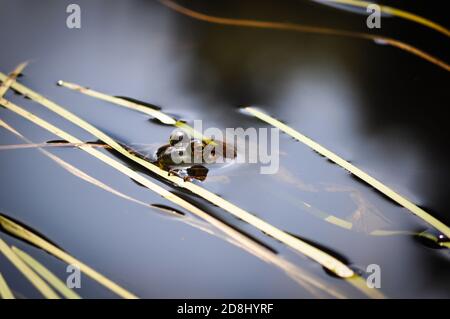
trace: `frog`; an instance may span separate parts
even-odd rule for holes
[[[176,130],[170,135],[168,143],[163,145],[157,149],[155,156],[156,159],[154,163],[162,169],[168,171],[168,175],[174,175],[184,179],[182,180],[192,182],[193,180],[204,181],[206,178],[209,170],[206,166],[216,163],[217,159],[221,156],[222,152],[216,152],[216,144],[225,145],[224,143],[208,139],[202,140],[194,137],[190,137],[184,130]],[[235,152],[231,156],[236,157]]]
[[[155,164],[164,170],[168,171],[168,175],[174,175],[184,179],[184,182],[196,180],[204,181],[209,171],[207,167],[203,165],[206,161],[202,157],[206,143],[198,139],[189,137],[184,131],[176,130],[170,135],[168,143],[163,145],[157,149],[155,156],[156,158]],[[214,158],[211,158],[210,163],[214,162]]]

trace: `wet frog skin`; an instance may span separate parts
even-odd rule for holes
[[[167,170],[171,174],[181,177],[186,181],[191,181],[194,179],[202,181],[206,179],[207,174],[209,170],[204,166],[206,165],[215,163],[217,158],[214,148],[207,143],[195,138],[191,138],[184,131],[176,130],[171,135],[169,139],[169,143],[162,146],[157,150],[155,163],[162,169]]]

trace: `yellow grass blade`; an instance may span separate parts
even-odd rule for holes
[[[179,121],[160,111],[152,109],[148,106],[146,106],[120,98],[105,94],[79,85],[74,83],[71,83],[60,80],[58,81],[58,85],[81,93],[102,100],[121,106],[149,115],[158,119],[165,124],[172,125],[176,127],[180,128],[186,132],[194,138],[200,139],[208,143],[216,143],[209,138],[204,136],[186,123]]]
[[[129,152],[110,137],[98,129],[62,107],[20,84],[16,82],[11,87],[85,130],[104,142],[124,156],[148,169],[152,172],[180,187],[184,188],[218,206],[260,230],[285,244],[298,252],[307,256],[341,277],[346,278],[354,276],[354,271],[337,259],[323,251],[279,229],[233,204],[197,185],[183,180],[176,176],[169,176],[167,172],[153,164],[144,160]],[[34,115],[6,100],[0,98],[0,104],[46,129],[56,134],[61,138],[73,143],[80,143],[81,141],[71,136],[50,124],[38,118]],[[90,153],[97,150],[86,148],[82,146],[80,148]],[[99,151],[98,158],[102,155]],[[0,80],[3,80],[2,76],[0,75]]]
[[[436,235],[429,233],[425,231],[418,234],[418,236],[432,241],[436,243],[439,246],[447,248],[450,248],[450,243],[449,241],[445,241],[441,242],[437,236],[436,238]]]
[[[112,103],[117,104],[130,109],[146,114],[152,117],[156,118],[163,123],[169,125],[175,125],[176,120],[165,114],[159,111],[143,105],[120,98],[101,93],[72,83],[66,82],[60,80],[57,85],[65,87],[102,100]]]
[[[450,31],[443,26],[436,23],[430,20],[420,16],[403,10],[388,6],[378,4],[373,2],[350,0],[322,0],[320,1],[342,4],[364,8],[366,8],[371,4],[377,4],[380,8],[381,12],[388,14],[407,20],[417,23],[446,35],[447,37],[450,36]]]
[[[4,241],[0,237],[0,250],[9,261],[21,272],[40,293],[45,297],[49,299],[60,299],[58,295],[27,265],[18,257]]]
[[[0,274],[0,298],[3,299],[15,299],[14,296],[6,282],[1,273]]]
[[[244,109],[252,115],[269,124],[277,128],[301,142],[327,158],[356,176],[385,195],[393,200],[444,234],[448,238],[450,238],[450,228],[443,223],[420,208],[379,181],[324,147],[302,134],[285,124],[277,120],[263,112],[253,107],[247,107]]]
[[[71,299],[81,299],[79,295],[73,290],[67,287],[67,285],[63,282],[44,266],[36,260],[26,253],[18,248],[13,246],[12,248],[13,252],[17,255],[30,267],[38,274],[57,290],[60,294],[66,298]]]
[[[50,243],[29,231],[4,216],[0,215],[0,225],[8,232],[15,236],[23,239],[45,250],[68,264],[77,265],[81,271],[93,279],[124,298],[136,298],[135,296],[111,281],[88,266],[68,254]],[[17,259],[29,269],[12,251],[11,252]]]
[[[416,232],[411,231],[393,230],[375,230],[370,233],[371,236],[389,236],[404,235],[413,236],[421,234]]]
[[[17,66],[15,70],[12,72],[10,74],[7,79],[0,84],[0,97],[3,97],[4,95],[10,87],[10,86],[21,73],[28,63],[26,62],[24,62]]]
[[[379,289],[375,288],[369,288],[365,279],[359,276],[354,276],[348,280],[350,284],[354,286],[357,289],[369,296],[370,298],[375,299],[384,299],[385,297]]]

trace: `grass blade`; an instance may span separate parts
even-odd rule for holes
[[[42,295],[48,299],[61,299],[34,271],[18,257],[4,241],[0,237],[0,250],[9,261],[27,278],[30,282]]]
[[[171,0],[158,0],[165,6],[181,14],[198,20],[221,25],[236,26],[263,29],[268,29],[290,31],[316,34],[340,36],[372,41],[378,43],[389,45],[414,55],[439,67],[450,72],[450,65],[443,61],[413,46],[395,39],[387,37],[375,35],[367,33],[357,32],[343,30],[290,23],[255,20],[244,19],[226,18],[204,14],[184,7]]]
[[[24,63],[19,64],[14,71],[10,73],[8,77],[0,85],[0,97],[3,97],[4,95],[10,87],[11,84],[15,82],[16,78],[20,75],[27,65],[29,63],[25,62],[22,62]]]
[[[11,132],[16,135],[20,135],[15,129],[10,126],[5,122],[1,119],[0,120],[0,126],[5,128],[7,130]]]
[[[36,260],[26,253],[18,248],[13,246],[12,251],[17,255],[30,267],[38,274],[57,290],[60,294],[66,298],[71,299],[81,299],[81,297],[73,290],[67,287],[67,285],[63,282],[44,266]]]
[[[80,269],[80,270],[93,279],[117,294],[122,297],[133,299],[137,297],[124,289],[91,268],[65,252],[38,236],[2,215],[0,215],[0,225],[8,232],[13,235],[29,242],[41,248],[60,259],[69,264],[77,265]],[[11,249],[11,254],[31,271],[14,253]]]
[[[352,164],[346,161],[334,153],[302,134],[285,124],[257,109],[252,107],[247,107],[244,109],[252,115],[269,124],[277,128],[311,148],[315,151],[324,156],[333,162],[350,172],[362,180],[369,185],[373,187],[383,194],[390,198],[444,234],[448,238],[450,238],[450,228],[443,223],[420,208],[404,197],[400,195],[379,181],[369,175]]]
[[[15,299],[14,296],[6,282],[1,273],[0,274],[0,298],[3,299]]]
[[[20,148],[26,148],[26,146],[35,147],[45,155],[55,162],[64,169],[73,175],[81,179],[117,196],[149,208],[156,208],[149,204],[141,201],[123,193],[109,186],[97,179],[69,163],[65,161],[53,154],[41,148],[41,147],[57,145],[62,144],[59,146],[66,146],[68,145],[74,147],[85,146],[92,147],[94,144],[84,143],[50,143],[52,144],[45,143],[37,144],[33,143],[5,122],[0,119],[0,126],[4,127],[10,131],[29,144],[19,144]],[[0,150],[3,150],[2,146],[0,146]],[[104,147],[102,144],[98,146]],[[5,148],[6,149],[12,149],[10,148]]]
[[[83,145],[92,147],[105,148],[109,148],[101,144],[81,143],[83,144],[68,143],[62,142],[60,143],[33,143],[5,145],[0,145],[0,151],[5,150],[15,150],[19,149],[40,148],[65,147],[74,148],[72,147],[77,147]],[[2,120],[0,118],[0,126],[2,126],[9,130],[4,124],[7,124]]]
[[[446,36],[450,36],[450,31],[443,26],[437,23],[425,18],[415,14],[399,9],[388,6],[377,4],[380,8],[381,12],[388,14],[407,20],[414,22],[436,31],[441,33]],[[318,2],[328,2],[342,4],[359,7],[366,9],[369,5],[377,3],[358,0],[359,1],[353,0],[312,0]]]
[[[163,123],[169,125],[175,125],[176,120],[165,114],[157,110],[151,108],[147,106],[143,106],[137,103],[124,99],[112,96],[95,91],[72,83],[66,82],[60,80],[58,83],[59,86],[62,86],[82,93],[111,103],[117,104],[130,109],[146,114],[152,117],[156,118]]]
[[[102,100],[121,106],[140,112],[159,119],[162,123],[174,126],[180,128],[186,132],[194,138],[200,139],[208,143],[216,143],[209,138],[204,136],[186,123],[179,121],[160,111],[152,109],[148,106],[146,106],[133,102],[120,98],[105,94],[77,84],[73,83],[67,82],[61,80],[57,82],[59,86],[67,88],[98,99]]]

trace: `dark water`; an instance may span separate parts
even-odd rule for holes
[[[448,103],[448,74],[434,65],[399,50],[365,41],[337,37],[213,25],[184,17],[153,1],[78,1],[82,10],[82,29],[70,30],[65,27],[67,1],[18,1],[0,0],[0,69],[5,74],[23,60],[32,60],[20,81],[127,144],[163,144],[173,129],[150,121],[147,116],[55,86],[59,79],[81,84],[109,94],[127,96],[161,106],[163,111],[188,121],[202,119],[205,127],[268,127],[263,123],[238,111],[240,105],[256,105],[327,147],[450,224],[447,182],[449,174],[447,153],[448,119],[444,114]],[[35,149],[0,150],[1,182],[0,211],[38,231],[81,260],[141,297],[171,297],[308,298],[316,296],[276,266],[263,261],[250,253],[179,218],[122,199],[72,175]],[[342,256],[353,266],[363,269],[370,264],[381,265],[382,291],[389,297],[450,297],[449,252],[444,249],[435,249],[410,235],[378,237],[368,235],[375,230],[420,232],[429,228],[425,223],[290,137],[280,134],[280,171],[275,175],[260,175],[258,165],[237,164],[212,171],[202,186],[280,228]],[[232,1],[208,3],[192,0],[187,6],[212,15],[311,24],[366,32],[362,16],[303,1]],[[329,286],[337,288],[350,297],[365,297],[342,280],[330,276],[319,266],[224,211],[200,199],[155,180],[159,184],[193,201],[207,212],[268,246],[280,256]],[[121,192],[147,203],[165,205],[182,211],[195,224],[211,229],[185,211],[79,150],[67,148],[51,148],[50,152]],[[379,33],[401,39],[445,60],[448,56],[447,38],[437,33],[407,22],[386,18]],[[6,97],[83,140],[94,141],[92,136],[33,102],[9,92]],[[58,138],[4,109],[0,109],[1,118],[36,143]],[[29,253],[61,278],[66,278],[65,264],[42,251],[1,232],[1,238]],[[31,285],[1,256],[1,272],[19,297],[40,297]],[[420,13],[443,24],[445,16],[422,1],[423,5],[402,3],[396,5]],[[110,292],[84,277],[80,294],[84,297],[115,297]],[[341,229],[314,216],[315,211],[333,215],[354,223],[354,230]],[[2,145],[24,143],[2,128],[0,135]]]

